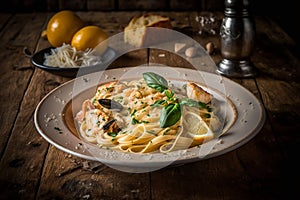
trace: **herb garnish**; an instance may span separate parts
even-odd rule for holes
[[[167,127],[174,125],[181,117],[181,111],[180,104],[178,103],[171,103],[163,107],[163,108],[161,112],[160,121],[160,127],[164,128]]]
[[[159,106],[164,106],[161,112],[160,121],[160,127],[164,128],[167,127],[171,126],[177,123],[177,122],[181,117],[181,111],[180,104],[176,101],[179,101],[175,98],[173,98],[174,94],[174,92],[170,90],[168,90],[168,83],[166,79],[165,79],[161,76],[152,72],[145,72],[147,73],[143,73],[143,75],[144,79],[148,86],[160,92],[162,92],[167,96],[168,100],[159,100],[154,103],[155,104],[150,105],[154,107]]]
[[[180,99],[180,105],[186,105],[190,107],[196,107],[202,109],[207,109],[209,113],[210,112],[212,111],[212,108],[211,108],[206,104],[202,102],[196,101],[192,99],[186,98],[182,98],[184,99]]]
[[[165,128],[165,127],[169,127],[175,124],[180,120],[181,116],[181,106],[186,105],[186,106],[195,107],[202,109],[206,109],[209,113],[213,109],[206,104],[205,103],[196,101],[192,99],[187,98],[179,99],[176,98],[173,91],[169,89],[167,80],[163,77],[159,75],[152,72],[144,72],[143,75],[144,79],[148,86],[156,90],[165,94],[167,98],[167,100],[163,100],[163,99],[155,101],[151,106],[154,107],[159,107],[163,106],[160,117],[160,127]],[[133,119],[132,123],[137,123],[138,121],[134,119]],[[207,113],[206,117],[208,118],[211,116]]]
[[[152,72],[146,72],[148,73],[143,73],[144,80],[145,80],[148,86],[160,92],[162,92],[168,88],[168,82],[161,76]]]

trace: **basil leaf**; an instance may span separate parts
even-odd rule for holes
[[[175,124],[181,117],[181,111],[180,104],[178,103],[172,104],[174,103],[166,105],[163,109],[162,108],[160,119],[160,127],[163,128],[171,126]]]
[[[169,99],[171,99],[174,95],[173,91],[171,91],[165,90],[164,93],[167,97]]]
[[[180,104],[182,105],[186,105],[190,107],[196,107],[202,109],[209,109],[209,106],[206,104],[205,103],[193,100],[193,99],[184,98],[180,100]]]
[[[147,73],[143,73],[143,75],[144,79],[148,86],[160,92],[162,92],[168,88],[168,83],[166,79],[165,79],[161,76],[152,72],[145,72]]]

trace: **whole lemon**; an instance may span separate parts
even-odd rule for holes
[[[68,10],[64,10],[64,11],[57,12],[56,14],[52,16],[47,25],[47,31],[46,29],[47,38],[49,42],[52,46],[57,47],[61,46],[63,43],[68,44],[70,44],[73,36],[76,32],[84,26],[84,24],[80,17],[73,12]]]
[[[86,26],[81,29],[75,33],[73,37],[70,45],[76,48],[76,50],[80,50],[83,51],[87,49],[93,49],[99,54],[101,54],[106,50],[107,46],[107,40],[108,36],[100,27],[92,25],[88,26]]]

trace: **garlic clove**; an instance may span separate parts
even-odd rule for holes
[[[215,46],[214,48],[214,43],[210,42],[209,41],[206,45],[206,50],[209,55],[210,55],[213,53]]]
[[[190,47],[185,50],[185,55],[190,58],[191,58],[197,55],[197,48],[193,47]]]

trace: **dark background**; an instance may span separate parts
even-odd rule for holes
[[[47,11],[54,12],[65,9],[69,9],[75,11],[126,11],[130,10],[153,11],[198,11],[224,11],[224,0],[9,0],[9,1],[0,1],[0,12],[7,12],[11,13],[20,12],[43,12]],[[300,32],[298,27],[300,16],[300,11],[298,10],[297,1],[293,0],[278,1],[270,0],[241,0],[244,1],[249,1],[251,5],[250,10],[252,14],[272,18],[299,44],[300,39]]]

